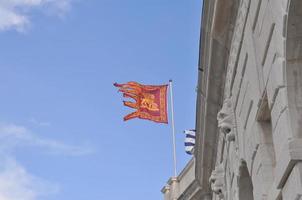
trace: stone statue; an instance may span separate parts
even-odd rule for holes
[[[231,98],[228,98],[224,101],[222,109],[218,112],[217,117],[218,123],[218,127],[219,127],[221,132],[225,135],[227,141],[234,141],[235,139],[235,118],[234,111],[232,103]]]
[[[220,199],[224,199],[225,193],[224,195],[225,187],[225,173],[223,163],[220,163],[220,164],[216,166],[211,175],[209,180],[211,187],[212,191],[219,196]]]

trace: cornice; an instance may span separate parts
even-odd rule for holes
[[[210,194],[209,178],[215,165],[217,147],[218,129],[216,117],[222,105],[223,101],[226,71],[229,55],[230,46],[233,34],[233,28],[235,24],[239,0],[204,0],[203,9],[201,29],[199,62],[198,73],[197,99],[196,112],[196,128],[197,136],[195,156],[196,157],[195,174],[202,194]],[[210,198],[208,196],[202,199]]]

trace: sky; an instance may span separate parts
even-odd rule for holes
[[[122,105],[122,96],[112,84],[118,82],[136,81],[145,84],[167,84],[169,79],[173,79],[174,104],[176,137],[177,167],[178,174],[191,157],[184,152],[184,130],[195,128],[196,95],[198,54],[202,0],[37,0],[0,0],[0,180],[0,200],[115,200],[119,199],[132,200],[149,200],[162,199],[161,189],[173,174],[172,145],[172,133],[171,124],[160,124],[145,120],[134,119],[124,122],[122,117],[133,111]]]

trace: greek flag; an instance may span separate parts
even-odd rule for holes
[[[185,130],[184,133],[186,134],[185,143],[185,150],[187,154],[192,155],[194,151],[195,141],[195,137],[196,139],[195,132],[197,131],[193,130]]]

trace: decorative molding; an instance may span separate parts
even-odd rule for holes
[[[226,79],[225,90],[225,96],[228,97],[231,95],[231,86],[236,74],[236,67],[239,56],[239,53],[242,45],[243,35],[249,10],[250,4],[250,0],[242,0],[240,4],[240,8],[239,8],[235,26],[234,33],[232,39],[232,44],[230,49],[230,53],[228,62]]]

